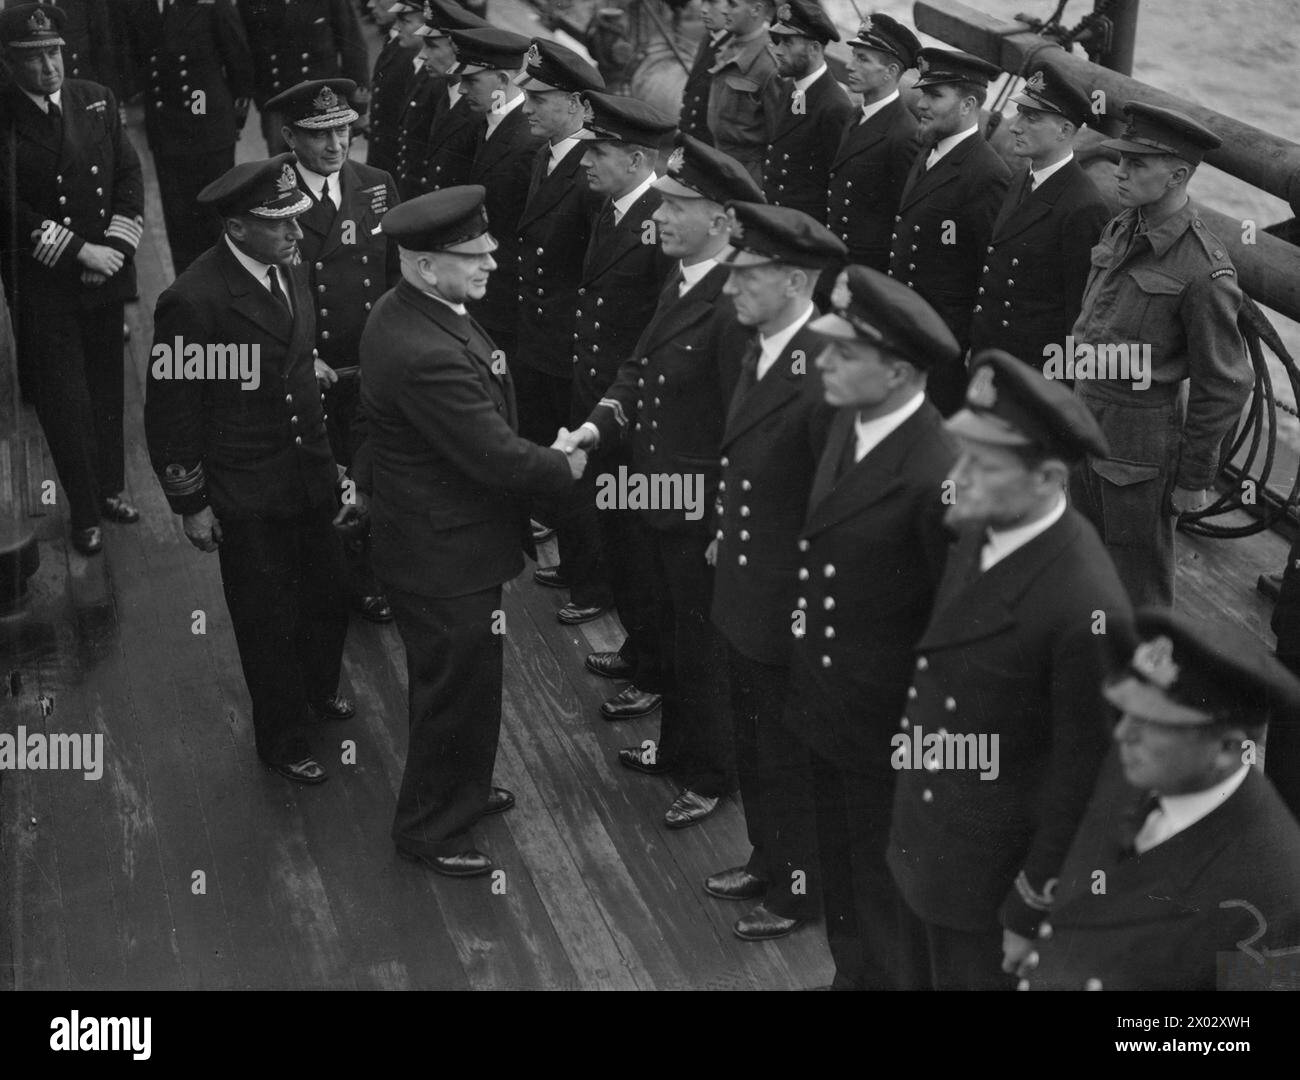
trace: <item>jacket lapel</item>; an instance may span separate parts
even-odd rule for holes
[[[712,269],[683,296],[670,300],[669,304],[661,308],[643,332],[636,349],[637,355],[644,355],[666,341],[680,334],[712,312],[729,271],[726,265],[720,264]]]
[[[580,166],[581,159],[585,151],[585,143],[580,141],[570,149],[549,176],[544,174],[550,155],[550,144],[545,142],[539,150],[539,160],[538,173],[540,182],[529,198],[519,224],[520,230],[552,209],[564,196],[574,184],[574,178]]]
[[[804,374],[796,371],[796,360],[802,360],[803,372],[808,371],[817,349],[816,338],[805,323],[791,339],[783,353],[761,379],[753,385],[729,415],[722,443],[724,448],[741,435],[800,395],[803,387]]]
[[[976,131],[950,150],[933,168],[926,170],[924,166],[930,150],[923,147],[917,156],[901,201],[900,212],[942,187],[958,178],[965,159],[971,152],[978,141],[982,139],[980,132]]]
[[[50,122],[49,117],[15,85],[11,85],[7,94],[8,99],[6,111],[11,109],[15,130],[25,138],[45,147],[53,152],[57,160],[62,161],[64,137],[63,132],[66,128],[66,122],[57,126]],[[64,116],[67,115],[68,94],[65,89],[62,99]]]
[[[301,323],[298,313],[301,300],[296,282],[293,289],[295,308],[295,315],[291,318],[289,314],[234,256],[226,240],[218,241],[222,272],[232,297],[231,308],[254,326],[257,330],[287,344],[292,338],[295,323]],[[304,302],[311,302],[308,296]]]
[[[657,203],[657,192],[651,187],[635,201],[597,250],[593,252],[589,264],[584,266],[583,284],[587,284],[607,271],[614,263],[643,246],[642,239],[643,224],[652,205]]]
[[[1036,190],[1032,192],[1021,202],[1016,201],[1022,184],[1028,178],[1029,170],[1011,186],[1011,192],[994,225],[991,242],[1001,242],[1024,231],[1050,213],[1066,187],[1070,170],[1076,164],[1072,162],[1050,177]]]
[[[489,176],[494,166],[507,155],[514,145],[520,125],[528,123],[520,108],[518,105],[502,119],[490,138],[486,137],[486,124],[480,133],[479,148],[475,156],[474,175],[482,177]]]

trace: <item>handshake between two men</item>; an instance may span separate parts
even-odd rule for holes
[[[572,432],[562,426],[550,448],[559,450],[565,454],[572,476],[575,481],[581,478],[586,468],[588,457],[585,447],[594,447],[598,438],[590,427],[581,427]]]

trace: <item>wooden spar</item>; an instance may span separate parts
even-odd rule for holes
[[[1003,21],[955,0],[919,0],[914,5],[914,23],[919,30],[1019,75],[1032,63],[1042,60],[1092,90],[1106,93],[1107,115],[1097,125],[1111,134],[1120,128],[1122,105],[1136,99],[1182,111],[1211,128],[1223,141],[1222,147],[1206,156],[1208,163],[1288,202],[1296,215],[1300,216],[1300,145],[1204,107],[1192,103],[1066,52],[1056,43],[1026,29],[1022,24]]]

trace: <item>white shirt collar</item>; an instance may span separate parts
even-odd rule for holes
[[[313,198],[319,199],[322,183],[328,183],[330,196],[337,210],[342,205],[340,172],[324,176],[305,167],[302,163],[298,162],[296,167]]]
[[[680,268],[683,276],[683,280],[679,287],[679,296],[683,296],[696,284],[713,269],[714,269],[731,249],[730,245],[726,245],[712,257],[688,266],[681,263]]]
[[[981,553],[981,571],[987,570],[1046,531],[1064,516],[1067,503],[1063,492],[1053,509],[1042,517],[1030,523],[1002,530],[988,530],[985,544]]]
[[[862,114],[860,122],[864,122],[882,110],[887,106],[900,97],[900,91],[896,89],[883,98],[875,102],[861,106],[861,112]]]
[[[1055,173],[1064,167],[1075,158],[1072,151],[1068,155],[1059,161],[1040,170],[1031,170],[1033,178],[1033,188],[1036,189]]]
[[[613,201],[613,206],[616,223],[620,221],[634,203],[646,193],[657,178],[656,173],[652,170],[648,177],[633,190]]]
[[[939,140],[931,151],[927,160],[927,168],[932,167],[962,141],[978,133],[978,123],[965,130],[943,138]]]
[[[425,64],[425,59],[423,55],[418,54],[412,58],[413,69],[417,72],[421,71]]]
[[[724,28],[719,30],[709,32],[712,42],[715,47],[727,36],[728,31]]]
[[[580,140],[576,133],[562,139],[557,143],[550,144],[550,171],[554,169]]]
[[[1141,853],[1171,838],[1210,814],[1230,798],[1245,780],[1251,766],[1243,765],[1226,779],[1210,788],[1197,792],[1159,797],[1159,812],[1154,818],[1149,815],[1135,840],[1135,847]]]
[[[759,334],[760,354],[755,372],[756,380],[760,380],[772,366],[784,353],[790,341],[816,312],[816,308],[810,300],[806,311],[788,326],[769,337]]]
[[[441,296],[427,289],[420,290],[427,296],[435,300],[448,307],[459,315],[464,316],[468,314],[466,305],[462,303],[452,303]]]
[[[857,440],[855,452],[855,462],[860,461],[922,407],[926,397],[923,391],[918,392],[900,407],[882,416],[864,421],[859,416],[855,416],[854,424]]]
[[[287,282],[285,276],[279,273],[278,269],[270,264],[261,262],[248,255],[236,246],[227,234],[224,239],[231,252],[244,268],[269,292],[270,286],[267,276],[268,270],[275,269],[280,280],[281,287],[288,293]]]
[[[25,88],[22,88],[24,95],[25,93],[42,112],[48,114],[46,95],[32,93]],[[61,88],[48,96],[53,103],[61,109]]]
[[[463,94],[460,84],[459,79],[449,79],[447,85],[448,96],[450,105],[454,106]]]
[[[490,138],[504,118],[524,103],[525,96],[522,92],[505,102],[499,109],[495,105],[486,112],[487,133],[485,137]]]
[[[801,79],[795,80],[794,85],[794,91],[800,94],[805,94],[812,84],[828,70],[827,65],[823,62],[817,70],[806,76]]]
[[[394,25],[389,28],[387,32],[387,40],[391,41],[397,39],[400,33],[399,29]]]

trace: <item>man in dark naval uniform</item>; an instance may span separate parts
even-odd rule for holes
[[[824,225],[799,210],[738,201],[727,208],[735,220],[725,295],[732,299],[740,325],[755,329],[729,407],[721,443],[722,461],[715,534],[705,555],[716,570],[710,618],[724,640],[739,784],[752,851],[745,864],[708,877],[705,890],[724,899],[760,899],[762,903],[736,921],[734,932],[745,941],[781,937],[817,915],[820,876],[814,862],[806,754],[782,724],[789,673],[798,535],[809,490],[834,410],[824,402],[813,365],[824,344],[808,327],[817,314],[813,299],[821,273],[835,273],[845,254],[844,245]]]
[[[1064,488],[1069,466],[1087,453],[1105,457],[1106,443],[1090,413],[1067,387],[1004,353],[992,349],[975,358],[965,408],[945,425],[960,441],[961,455],[950,476],[948,521],[958,532],[918,654],[905,713],[891,741],[890,765],[898,772],[887,861],[906,904],[903,988],[1009,989],[1049,909],[1059,871],[1108,748],[1101,685],[1112,658],[1109,641],[1131,630],[1131,608],[1117,574],[1092,526],[1067,504]]]
[[[391,175],[347,158],[352,124],[359,116],[349,103],[356,87],[349,79],[306,81],[267,102],[285,120],[284,140],[297,157],[298,183],[313,201],[297,220],[303,234],[298,246],[316,312],[316,374],[325,390],[326,425],[336,463],[350,467],[355,450],[354,422],[358,398],[359,347],[362,330],[376,301],[399,279],[397,246],[379,229],[385,213],[400,201]],[[348,591],[350,603],[363,617],[376,622],[390,621],[393,615],[370,570],[365,538],[353,537],[345,545],[349,573]]]
[[[846,123],[855,110],[849,98],[827,66],[823,52],[828,42],[841,40],[838,31],[816,0],[790,0],[780,5],[768,30],[780,80],[782,104],[770,119],[770,134],[763,165],[763,189],[769,203],[801,210],[820,222],[826,217],[828,173]]]
[[[1143,609],[1136,615],[1140,641],[1125,671],[1106,688],[1106,698],[1122,715],[1113,735],[1117,745],[1065,861],[1049,919],[1023,968],[1025,989],[1162,990],[1268,989],[1294,985],[1296,944],[1300,942],[1300,828],[1266,777],[1252,766],[1265,725],[1300,720],[1300,683],[1253,640],[1229,625],[1204,623],[1163,609]]]
[[[922,150],[918,153],[902,195],[891,239],[889,275],[917,290],[946,321],[963,350],[967,347],[978,278],[994,223],[1008,187],[1010,171],[980,133],[979,120],[989,81],[1002,73],[996,66],[964,53],[925,48],[918,54],[921,76],[915,86],[922,91],[918,105]],[[947,416],[960,407],[967,375],[961,360],[930,371],[928,391],[939,412]]]
[[[681,261],[667,280],[654,315],[607,392],[566,445],[605,446],[630,437],[629,485],[636,476],[645,484],[670,485],[667,497],[650,499],[643,506],[610,490],[618,481],[613,473],[597,481],[609,493],[597,506],[624,503],[638,515],[627,559],[647,579],[642,585],[658,598],[658,653],[662,667],[662,715],[659,741],[620,749],[618,763],[640,773],[672,776],[682,788],[663,818],[668,829],[688,828],[709,816],[734,786],[734,766],[722,644],[709,619],[714,575],[705,558],[710,541],[708,516],[725,462],[720,449],[726,413],[752,333],[737,321],[733,302],[721,292],[730,272],[725,264],[731,225],[723,207],[729,201],[762,202],[761,190],[747,169],[734,159],[686,135],[678,135],[679,144],[668,160],[668,175],[654,182],[664,198],[654,216],[664,253]],[[675,500],[671,489],[675,478],[680,488]]]
[[[56,0],[40,0],[48,6],[57,6],[65,17],[59,32],[65,43],[62,48],[65,77],[94,82],[109,88],[119,100],[123,99],[123,85],[114,48],[112,18],[116,11],[110,12],[109,0]],[[0,8],[10,8],[20,6],[10,0],[5,1]],[[0,86],[4,81],[4,75],[0,72]]]
[[[916,119],[901,98],[898,86],[904,71],[916,65],[920,44],[912,32],[887,15],[874,15],[863,19],[857,36],[850,41],[852,57],[847,67],[848,88],[862,95],[862,110],[851,114],[839,138],[838,148],[830,164],[826,197],[828,226],[847,244],[850,262],[884,272],[888,269],[890,244],[905,183],[918,149]]]
[[[927,369],[956,355],[957,343],[938,314],[916,293],[869,267],[849,267],[839,310],[813,322],[812,328],[834,340],[817,362],[826,401],[841,406],[818,466],[800,538],[794,650],[785,722],[811,759],[811,791],[816,829],[799,828],[796,817],[777,819],[801,840],[816,835],[816,853],[800,852],[802,863],[820,867],[826,936],[835,964],[834,989],[897,989],[900,984],[901,901],[886,862],[896,772],[889,766],[889,741],[905,705],[916,645],[929,619],[948,553],[943,482],[956,459],[955,445],[924,395]]]
[[[124,301],[135,294],[134,253],[142,234],[144,195],[140,163],[121,126],[113,92],[95,83],[64,79],[61,55],[63,10],[26,3],[0,12],[0,42],[14,81],[0,92],[0,246],[4,256],[3,277],[15,324],[21,383],[39,418],[68,503],[73,545],[85,555],[102,550],[101,518],[126,524],[138,520],[138,512],[120,497],[124,487],[122,314]]]
[[[387,9],[395,19],[376,58],[371,79],[371,99],[366,133],[368,140],[366,164],[397,176],[397,158],[400,142],[400,119],[411,85],[422,62],[417,64],[420,46],[414,31],[420,23],[418,6],[398,1]]]
[[[198,203],[197,194],[234,166],[235,144],[246,119],[254,88],[253,62],[240,19],[231,0],[130,0],[126,13],[127,34],[138,79],[143,84],[146,130],[158,177],[160,198],[175,272],[179,274],[222,235],[221,225],[209,208]]]
[[[394,607],[407,658],[410,712],[409,747],[391,835],[400,853],[450,877],[490,873],[492,861],[474,848],[469,830],[483,814],[504,811],[515,803],[512,793],[491,785],[501,718],[503,645],[502,584],[518,576],[531,543],[526,498],[565,491],[585,467],[586,454],[541,447],[517,435],[511,375],[464,304],[483,295],[495,245],[483,209],[485,189],[477,185],[450,188],[404,203],[386,216],[382,229],[400,244],[403,280],[378,303],[362,338],[362,444],[353,467],[361,496],[341,517],[359,517],[369,507],[373,530],[375,568]]]
[[[282,152],[286,147],[281,131],[284,119],[268,101],[301,82],[332,78],[346,78],[355,85],[349,103],[364,108],[369,99],[369,67],[366,46],[356,11],[349,0],[236,0],[254,61],[254,101],[260,111],[263,136],[272,155]]]
[[[700,12],[705,31],[700,41],[683,90],[680,116],[678,122],[679,130],[711,145],[712,137],[707,125],[707,110],[709,91],[712,78],[711,70],[716,61],[718,51],[730,36],[725,25],[725,10],[728,0],[701,0]]]
[[[1049,66],[1035,71],[1020,94],[1012,99],[1018,108],[1010,127],[1016,154],[1027,159],[1028,169],[1013,178],[988,242],[969,333],[972,352],[995,346],[1040,369],[1051,346],[1061,349],[1077,318],[1091,264],[1091,253],[1110,214],[1097,187],[1074,159],[1072,147],[1075,134],[1090,119],[1090,99],[1084,90]]]
[[[289,153],[237,166],[198,195],[222,220],[226,233],[160,296],[154,316],[155,336],[146,395],[145,422],[150,458],[173,512],[182,515],[185,534],[198,550],[219,553],[223,588],[250,697],[257,752],[265,763],[285,778],[308,785],[323,782],[328,775],[312,755],[305,731],[309,719],[347,719],[356,711],[337,691],[347,624],[340,543],[331,522],[338,505],[338,483],[313,366],[315,318],[306,275],[296,263],[301,230],[296,219],[312,202],[299,186]]]

